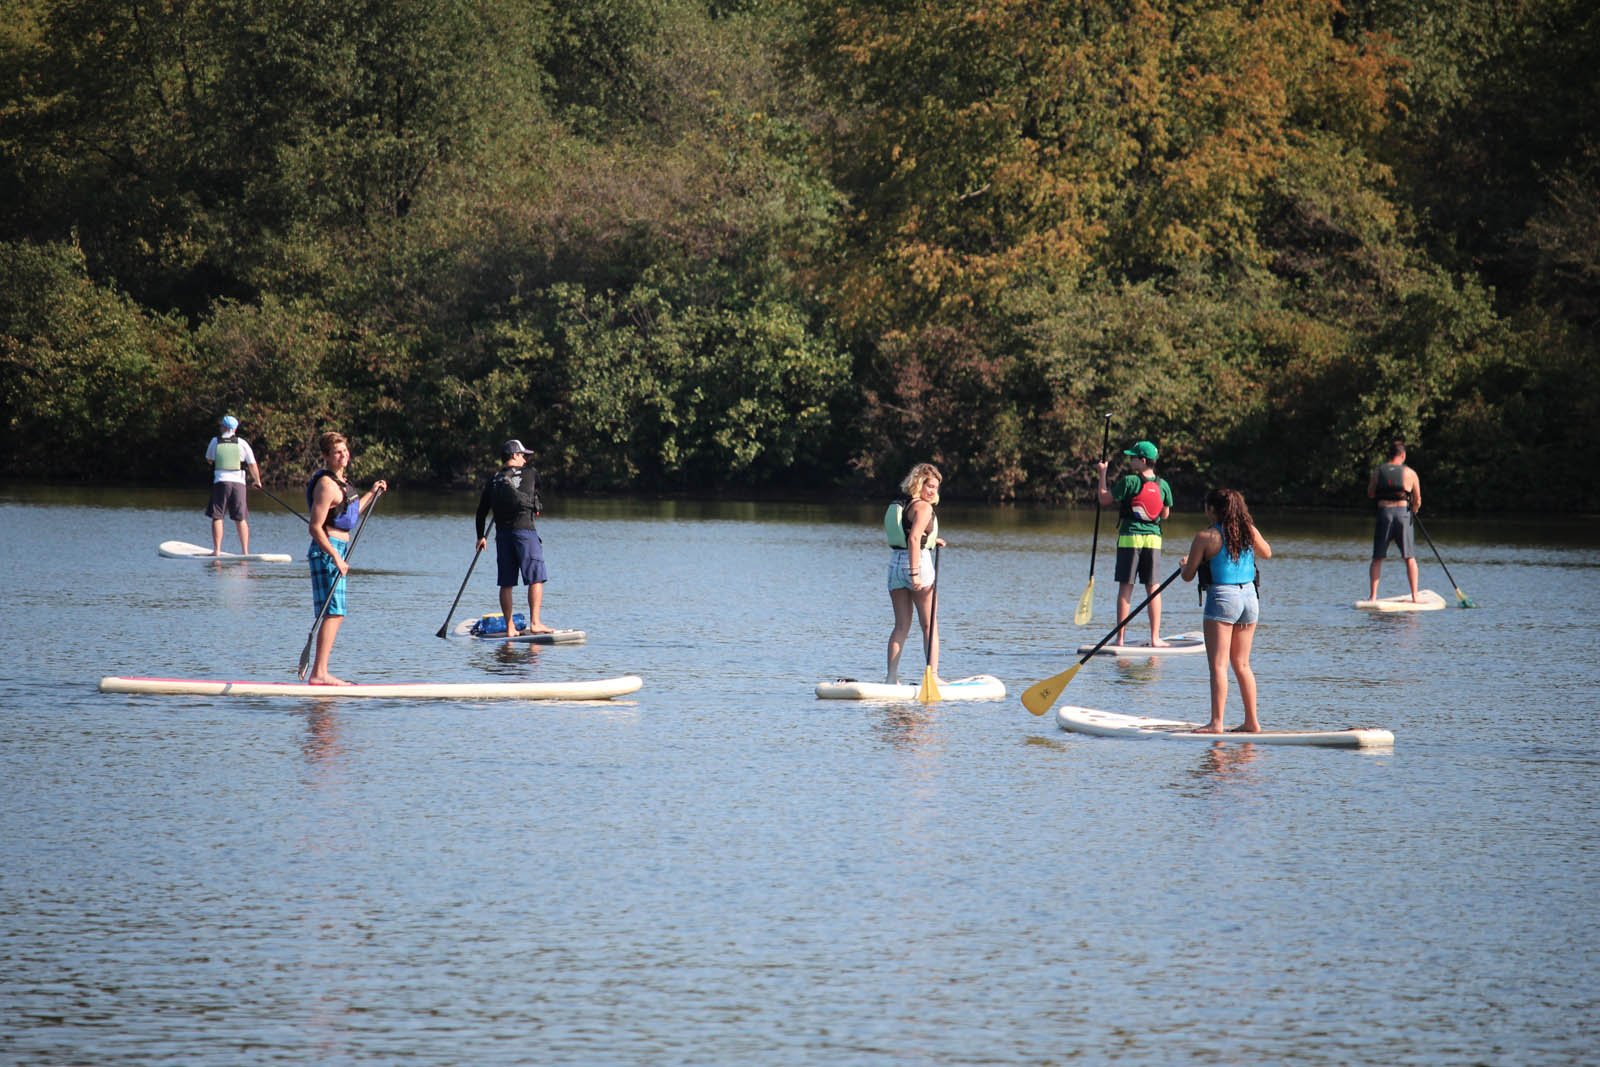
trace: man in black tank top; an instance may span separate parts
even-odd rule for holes
[[[1389,543],[1398,543],[1406,565],[1412,601],[1416,600],[1418,589],[1418,567],[1414,553],[1412,518],[1421,508],[1420,481],[1415,471],[1406,465],[1406,446],[1402,439],[1396,438],[1390,443],[1387,461],[1374,469],[1370,478],[1367,495],[1377,502],[1377,510],[1371,562],[1369,568],[1369,599],[1376,599],[1382,567]]]

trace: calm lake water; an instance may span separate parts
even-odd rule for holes
[[[1427,527],[1475,609],[1375,618],[1350,607],[1366,593],[1367,515],[1257,516],[1278,554],[1266,567],[1255,661],[1268,728],[1385,724],[1398,736],[1393,750],[1357,752],[1087,739],[1025,712],[1016,697],[1111,627],[1115,591],[1103,528],[1093,623],[1071,625],[1087,576],[1092,513],[945,507],[940,606],[946,677],[992,672],[1011,689],[1005,702],[926,707],[815,701],[819,679],[879,676],[889,623],[878,507],[549,501],[547,622],[588,630],[586,646],[507,650],[434,637],[472,558],[471,497],[390,493],[359,542],[334,670],[352,680],[576,679],[639,673],[644,689],[609,705],[218,699],[100,695],[102,674],[291,680],[312,619],[302,526],[257,494],[252,547],[295,554],[295,564],[225,566],[157,558],[161,540],[207,541],[203,493],[13,489],[0,492],[0,1060],[13,1064],[1176,1064],[1578,1064],[1600,1048],[1600,543],[1594,525],[1435,518]],[[1070,703],[1196,720],[1207,709],[1204,659],[1093,661],[1065,691]],[[492,559],[484,554],[455,619],[495,609]],[[1167,633],[1200,627],[1192,586],[1166,594]],[[1168,571],[1199,521],[1178,515],[1169,534]],[[1423,584],[1456,599],[1424,543]],[[1401,592],[1404,569],[1391,557],[1381,592]]]

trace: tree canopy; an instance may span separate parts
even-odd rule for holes
[[[1260,502],[1356,504],[1384,439],[1404,435],[1439,507],[1502,509],[1536,454],[1570,450],[1600,419],[1600,142],[1589,119],[1600,112],[1600,13],[1570,0],[1388,5],[1362,0],[1012,0],[851,4],[830,0],[163,0],[11,0],[0,41],[0,474],[76,478],[70,445],[111,432],[127,443],[130,477],[181,480],[223,409],[239,415],[270,476],[297,476],[322,428],[353,434],[362,465],[416,483],[455,484],[482,474],[503,437],[532,439],[544,477],[571,490],[676,492],[883,489],[920,458],[941,463],[952,497],[1087,500],[1105,411],[1119,437],[1156,439],[1180,499],[1225,480]]]

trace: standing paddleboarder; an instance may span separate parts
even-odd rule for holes
[[[377,494],[387,490],[386,480],[376,480],[365,494],[359,493],[345,477],[352,456],[346,437],[338,432],[327,432],[318,439],[323,466],[313,473],[305,486],[312,540],[307,553],[311,579],[313,610],[323,618],[316,632],[315,658],[307,681],[314,685],[342,685],[349,684],[329,673],[329,660],[333,645],[346,612],[345,589],[349,567],[345,560],[351,546],[351,532],[357,528],[362,510],[370,507]]]
[[[886,581],[894,614],[894,627],[888,642],[886,684],[897,684],[899,663],[915,612],[923,627],[927,667],[936,679],[939,660],[937,624],[931,613],[935,577],[934,548],[945,544],[938,534],[936,507],[940,498],[941,472],[929,462],[916,464],[900,485],[901,495],[890,504],[885,516],[885,532],[891,552]]]
[[[1107,483],[1108,463],[1104,458],[1096,463],[1099,476],[1099,501],[1102,506],[1120,505],[1118,535],[1114,577],[1118,584],[1117,608],[1119,624],[1115,644],[1126,644],[1126,635],[1120,623],[1128,617],[1135,576],[1149,594],[1148,614],[1151,627],[1150,647],[1164,647],[1168,644],[1160,637],[1161,601],[1155,580],[1162,543],[1162,523],[1169,516],[1173,499],[1170,486],[1154,472],[1159,451],[1151,441],[1141,440],[1122,452],[1134,470],[1120,478],[1114,490]]]
[[[249,472],[251,485],[259,489],[263,485],[257,460],[248,442],[237,435],[239,420],[230,414],[220,418],[220,434],[210,440],[204,456],[213,468],[211,495],[205,514],[211,519],[212,556],[221,556],[224,531],[224,517],[231,518],[235,524],[243,555],[249,555],[249,514],[245,471]]]
[[[484,487],[476,513],[477,548],[480,552],[486,545],[486,519],[492,510],[494,517],[500,606],[506,626],[506,637],[514,637],[521,633],[550,633],[554,629],[541,621],[541,611],[544,587],[548,576],[535,521],[542,511],[536,472],[526,458],[532,454],[519,439],[505,441],[501,449],[503,466]],[[528,624],[525,630],[518,631],[513,614],[513,592],[519,578],[528,588]]]
[[[1376,501],[1377,509],[1371,562],[1369,568],[1369,600],[1376,600],[1382,566],[1390,543],[1398,543],[1406,568],[1412,602],[1417,601],[1419,574],[1414,550],[1413,519],[1421,504],[1420,481],[1415,471],[1406,464],[1406,445],[1404,439],[1396,438],[1390,442],[1387,461],[1373,469],[1366,495]]]
[[[1230,666],[1237,680],[1245,715],[1244,722],[1231,732],[1260,733],[1256,684],[1250,661],[1254,632],[1259,616],[1257,560],[1271,558],[1271,547],[1255,526],[1241,493],[1220,487],[1207,495],[1205,509],[1213,525],[1196,533],[1189,550],[1181,562],[1181,576],[1187,583],[1199,574],[1204,592],[1204,637],[1210,676],[1210,720],[1198,733],[1223,733]]]

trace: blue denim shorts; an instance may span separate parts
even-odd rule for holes
[[[1259,616],[1259,602],[1257,592],[1253,583],[1247,583],[1240,585],[1210,585],[1207,590],[1203,614],[1205,620],[1240,625],[1251,625],[1257,623]]]
[[[887,588],[891,591],[898,589],[911,589],[909,551],[893,548],[887,574]],[[932,550],[924,548],[919,552],[918,577],[930,584],[936,579]]]

